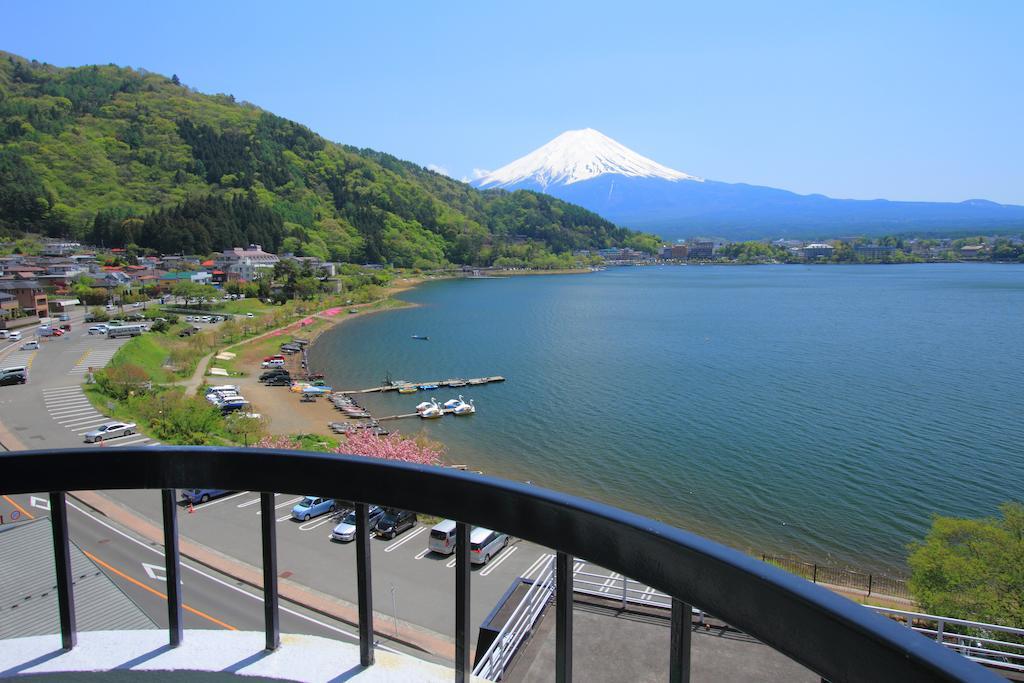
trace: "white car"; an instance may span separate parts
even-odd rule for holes
[[[8,339],[12,341],[19,341],[22,339],[22,335],[21,331],[11,331],[9,334]]]
[[[38,341],[32,340],[33,341],[28,341],[23,344],[20,348],[20,350],[38,350],[40,347]]]
[[[255,313],[249,312],[247,314],[246,312],[246,317],[251,318],[253,318]]]
[[[84,435],[85,443],[93,443],[102,441],[109,438],[128,436],[136,432],[136,423],[111,422],[100,426]]]
[[[89,328],[88,331],[88,335],[94,335],[98,334],[101,335],[105,335],[109,327],[105,325],[97,325]]]

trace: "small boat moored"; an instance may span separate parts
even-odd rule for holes
[[[474,414],[476,411],[472,398],[468,403],[464,402],[453,408],[453,412],[456,416],[469,415]]]
[[[429,340],[429,336],[423,335],[412,335],[412,339],[417,340],[427,341]]]
[[[403,394],[412,394],[417,392],[417,387],[413,385],[405,385],[398,388],[398,393]]]

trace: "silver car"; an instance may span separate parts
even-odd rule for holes
[[[111,422],[100,426],[84,435],[85,443],[91,443],[98,442],[110,438],[128,436],[135,433],[135,423]]]
[[[355,510],[351,510],[344,517],[342,521],[333,530],[331,536],[331,541],[350,542],[355,539],[356,527],[356,514]],[[377,522],[384,514],[384,509],[376,505],[370,505],[368,512],[368,526],[372,529]]]

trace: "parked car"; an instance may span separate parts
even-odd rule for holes
[[[354,541],[356,530],[356,513],[353,509],[345,515],[342,520],[333,530],[331,536],[331,541],[348,542]],[[383,515],[385,511],[382,507],[375,505],[370,505],[368,509],[368,522],[371,530]]]
[[[38,350],[40,347],[38,341],[33,340],[23,343],[19,350]]]
[[[407,510],[389,509],[385,513],[377,522],[373,528],[374,533],[380,536],[388,538],[393,538],[405,530],[413,528],[417,521],[417,517],[415,513]]]
[[[232,397],[224,400],[219,406],[222,414],[226,414],[230,412],[241,410],[249,410],[250,402],[242,397]]]
[[[66,333],[63,329],[59,328],[52,328],[51,331],[52,336],[54,336],[58,337],[62,336]]]
[[[204,489],[192,488],[192,489],[182,489],[182,499],[194,504],[200,504],[208,502],[210,499],[218,497],[232,492],[228,490]]]
[[[208,395],[212,393],[218,392],[233,391],[237,392],[240,388],[236,385],[216,385],[214,386],[210,386],[206,388],[205,393]]]
[[[251,312],[246,313],[246,315],[247,318],[253,318],[254,316],[255,315]]]
[[[261,365],[262,368],[282,368],[285,364],[285,360],[281,359],[276,359],[269,361],[264,361]]]
[[[12,341],[21,341],[21,330],[15,330],[8,335],[6,337]]]
[[[280,355],[274,355],[272,356],[268,356],[263,359],[264,362],[268,362],[274,360],[279,360],[283,361],[285,360],[284,356]]]
[[[455,551],[455,539],[456,521],[445,519],[433,527],[430,532],[428,543],[428,549],[436,553],[449,555]]]
[[[292,508],[292,517],[297,520],[307,521],[313,517],[328,513],[332,513],[336,510],[337,506],[334,499],[315,496],[306,496]]]
[[[4,329],[0,329],[0,339],[8,339],[10,333],[8,330]]]
[[[259,376],[259,381],[267,381],[279,377],[283,377],[290,380],[290,373],[285,369],[270,369]]]
[[[59,316],[59,321],[64,322],[70,321],[70,315],[66,313],[61,313]]]
[[[267,386],[291,386],[291,381],[290,377],[286,376],[279,376],[270,379],[266,383]]]
[[[9,377],[14,377],[21,381],[7,382],[10,383],[23,383],[27,380],[28,370],[26,366],[12,366],[0,369],[0,380],[3,380]]]
[[[9,385],[22,384],[26,383],[27,379],[27,374],[24,372],[17,373],[13,372],[8,373],[6,372],[0,375],[0,386],[5,386]]]
[[[135,423],[111,422],[100,426],[84,435],[85,441],[87,443],[99,442],[109,438],[123,437],[128,436],[136,432],[137,425]]]
[[[494,556],[507,546],[509,542],[509,535],[481,527],[473,528],[470,537],[470,561],[475,564],[486,564]]]

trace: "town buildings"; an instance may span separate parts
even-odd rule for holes
[[[276,255],[263,251],[262,246],[258,244],[250,244],[247,248],[238,247],[222,252],[222,256],[217,259],[228,276],[234,275],[234,279],[250,281],[259,279],[272,270],[275,264],[281,259]]]

